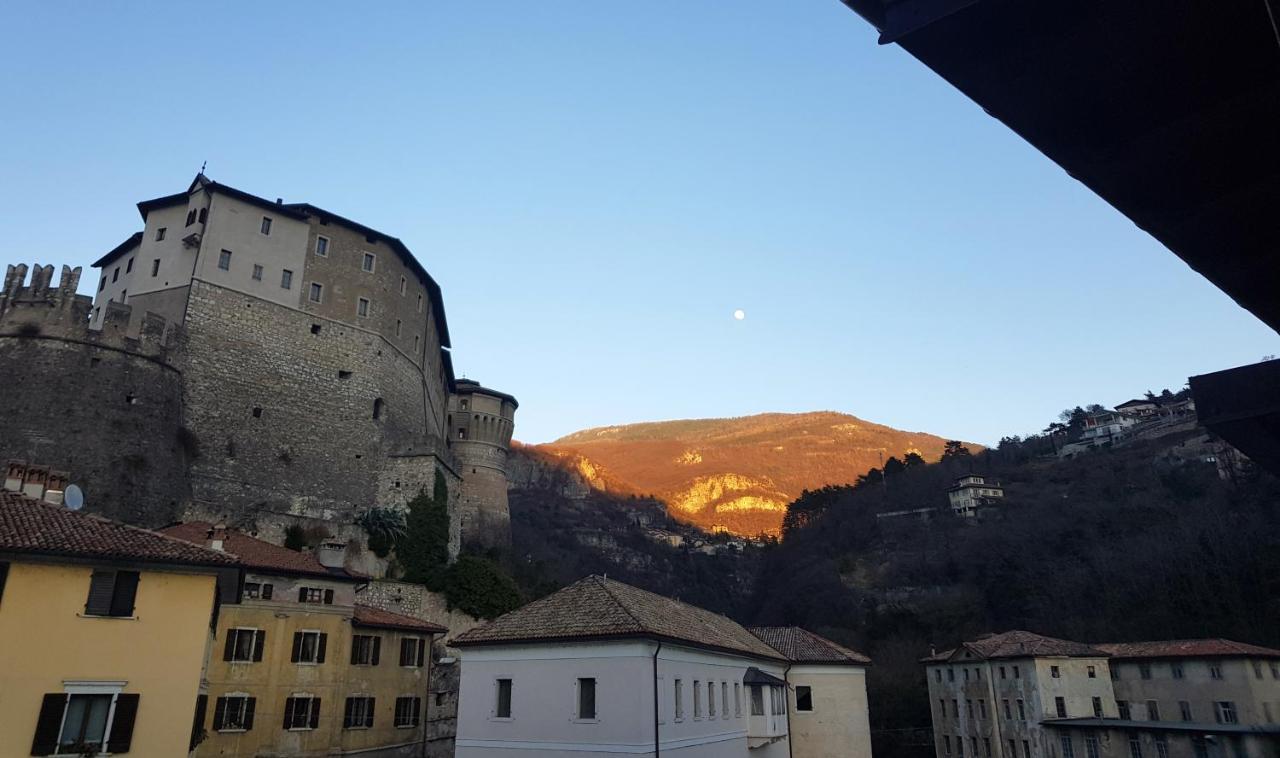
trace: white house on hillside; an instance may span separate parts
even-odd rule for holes
[[[1003,487],[998,482],[987,482],[984,477],[973,474],[958,478],[955,484],[947,490],[949,503],[954,515],[961,517],[975,517],[979,507],[993,502],[1004,497]]]
[[[726,617],[599,576],[592,576],[456,637],[452,642],[461,652],[456,758],[548,758],[566,755],[582,758],[628,755],[679,758],[784,758],[790,754],[786,688],[787,657]]]

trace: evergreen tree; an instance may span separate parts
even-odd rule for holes
[[[433,492],[430,496],[423,489],[409,504],[409,512],[406,520],[405,535],[397,544],[396,552],[400,563],[404,568],[406,581],[422,584],[434,591],[439,591],[444,587],[448,556],[449,522],[447,484],[442,474],[436,471]]]

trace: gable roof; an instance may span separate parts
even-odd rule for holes
[[[139,245],[143,236],[142,230],[134,233],[128,238],[96,261],[91,264],[91,267],[102,267],[110,263]]]
[[[36,500],[18,493],[0,490],[0,552],[24,554],[228,568],[239,564],[235,556],[205,548],[179,538]]]
[[[1022,630],[1013,630],[999,634],[989,635],[962,643],[959,647],[925,657],[921,661],[927,663],[937,663],[952,660],[959,656],[981,659],[1000,659],[1042,657],[1108,657],[1108,653],[1092,646],[1042,635]]]
[[[450,644],[461,647],[529,642],[566,642],[608,639],[654,639],[770,660],[784,660],[782,655],[735,622],[716,613],[593,574],[554,593],[455,637]]]
[[[1197,639],[1119,643],[1105,643],[1094,646],[1117,659],[1172,658],[1193,657],[1235,657],[1280,658],[1280,650],[1218,638]]]
[[[750,627],[749,631],[793,663],[818,663],[842,665],[866,665],[871,662],[868,657],[800,627],[791,626],[787,627]]]
[[[321,565],[312,553],[296,551],[261,540],[239,531],[228,529],[224,541],[224,549],[238,557],[245,567],[263,573],[320,577],[337,580],[359,581],[364,579],[341,569],[329,569]],[[158,531],[164,535],[202,545],[206,542],[208,533],[214,526],[208,522],[195,521],[168,526]]]
[[[445,627],[423,620],[364,605],[357,604],[354,608],[353,626],[379,628],[431,634],[442,634],[448,631]]]

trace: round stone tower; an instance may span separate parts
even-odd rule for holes
[[[513,396],[486,388],[472,380],[458,379],[449,401],[448,430],[451,450],[461,477],[459,506],[462,545],[505,546],[510,544],[510,519],[507,488],[508,454],[518,402]]]

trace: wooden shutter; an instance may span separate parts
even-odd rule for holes
[[[122,694],[117,695],[114,715],[112,719],[111,733],[107,742],[107,753],[125,753],[130,750],[132,737],[140,698],[139,694]]]
[[[364,726],[372,729],[373,725],[375,706],[375,698],[370,697],[366,699],[367,701],[367,706],[365,716]]]
[[[298,602],[302,603],[306,602],[307,591],[307,587],[299,587],[299,595]]]
[[[373,636],[373,647],[371,659],[371,665],[379,665],[380,649],[381,636]]]
[[[263,584],[260,593],[261,599],[268,600],[272,599],[273,588],[273,584]]]
[[[319,717],[321,702],[320,698],[316,697],[311,699],[310,721],[309,726],[313,729],[318,728],[319,722]]]
[[[350,660],[350,665],[357,665],[359,662],[358,658],[359,656],[360,643],[363,638],[357,634],[352,637],[352,644]]]
[[[9,564],[6,562],[0,562],[0,600],[2,600],[5,585],[9,568]]]
[[[263,656],[265,645],[265,630],[255,630],[254,634],[255,640],[253,658],[253,662],[260,662],[263,660]]]
[[[138,572],[132,571],[117,571],[115,578],[114,588],[110,610],[110,616],[125,617],[132,616],[134,612],[136,595],[139,578]]]
[[[207,709],[207,694],[199,694],[197,698],[194,718],[189,746],[189,751],[193,750],[203,741],[204,733],[204,725]]]
[[[343,729],[349,729],[352,725],[352,717],[354,706],[355,698],[349,697],[345,700],[343,723]]]
[[[291,662],[295,663],[299,662],[303,635],[301,632],[295,632],[293,639],[291,658]]]
[[[110,613],[115,575],[113,571],[92,571],[91,582],[85,609],[85,614],[104,616]]]
[[[247,731],[253,728],[254,717],[256,706],[256,698],[250,697],[246,699],[243,723],[243,728]]]
[[[425,662],[425,650],[426,642],[425,638],[419,638],[417,641],[417,645],[416,666],[423,666]]]
[[[283,722],[283,728],[287,730],[293,726],[292,721],[295,699],[291,697],[287,697],[285,703]]]
[[[417,697],[412,697],[410,700],[410,706],[412,709],[412,713],[411,722],[414,727],[419,726],[421,718],[421,699]]]
[[[50,693],[43,696],[42,704],[37,721],[31,752],[32,756],[44,756],[53,754],[56,749],[68,695],[64,693]]]
[[[324,604],[333,604],[334,596],[334,591],[331,589],[324,589],[324,601],[323,599]]]
[[[235,643],[237,635],[237,630],[229,627],[226,631],[226,643],[224,649],[224,661],[231,661],[234,654]]]
[[[318,636],[318,641],[316,663],[324,663],[325,661],[327,642],[327,633],[320,633]]]
[[[215,709],[212,727],[215,730],[220,730],[224,726],[226,709],[228,704],[226,697],[220,697],[215,699]]]

